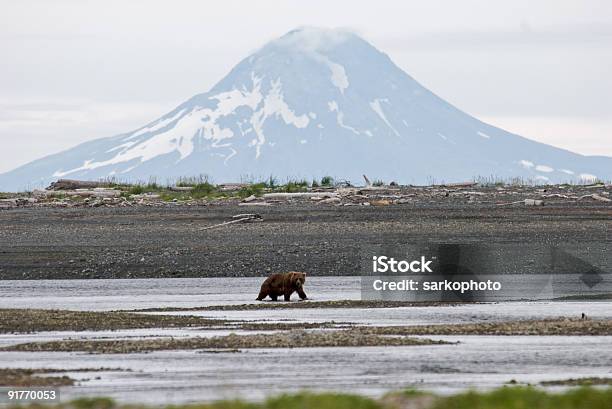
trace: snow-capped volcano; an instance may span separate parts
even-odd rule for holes
[[[217,182],[238,181],[247,177],[320,177],[326,175],[356,181],[365,173],[372,178],[408,183],[467,180],[477,176],[520,177],[547,182],[586,181],[597,178],[612,179],[612,158],[583,156],[529,140],[484,123],[459,110],[426,89],[392,62],[390,58],[356,35],[345,31],[308,28],[292,31],[268,44],[242,61],[224,78],[208,92],[194,96],[171,112],[135,131],[85,143],[66,151],[33,162],[0,176],[0,190],[12,190],[42,186],[58,178],[91,179],[113,176],[120,180],[148,180],[151,176],[163,181],[179,177],[207,174]]]

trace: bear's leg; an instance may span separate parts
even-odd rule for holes
[[[300,299],[305,300],[307,299],[307,296],[304,291],[303,288],[298,288],[297,290],[298,296],[299,294]]]
[[[286,301],[290,301],[290,298],[293,291],[289,292],[286,292],[284,295],[284,300]]]
[[[278,301],[278,295],[270,295],[271,300],[274,301]]]

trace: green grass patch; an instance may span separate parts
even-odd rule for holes
[[[207,182],[203,182],[205,183],[200,183],[193,186],[193,188],[190,193],[190,196],[195,199],[205,198],[210,197],[216,197],[220,196],[220,192],[216,186]]]
[[[544,381],[540,382],[541,385],[546,386],[584,386],[607,385],[612,385],[612,378],[588,377],[586,378],[571,378],[562,380]]]
[[[266,184],[264,183],[258,183],[256,184],[252,184],[248,186],[242,187],[237,193],[238,197],[243,198],[244,198],[248,197],[252,195],[257,196],[261,196],[264,192],[265,187],[266,189]]]
[[[176,182],[176,186],[179,187],[191,187],[202,184],[209,184],[209,179],[207,175],[198,175],[200,176],[192,177],[183,177],[179,178]]]
[[[306,180],[303,180],[299,181],[290,181],[285,185],[281,189],[285,192],[291,193],[302,192],[306,191],[309,185],[309,184]]]
[[[117,405],[113,399],[107,398],[102,397],[100,398],[81,398],[74,400],[69,403],[70,407],[77,409],[111,409],[117,407]],[[64,407],[61,404],[60,407]]]
[[[274,189],[278,187],[279,186],[278,179],[272,175],[270,175],[268,179],[264,182],[265,187],[270,189]]]
[[[261,407],[267,409],[300,409],[304,408],[323,409],[378,409],[382,407],[379,403],[369,398],[348,394],[324,393],[315,394],[313,393],[304,392],[296,394],[286,394],[266,400]]]
[[[131,195],[139,195],[144,193],[145,191],[143,186],[139,185],[135,185],[129,188],[128,192]]]
[[[251,403],[238,400],[229,400],[206,404],[170,405],[165,409],[402,409],[409,408],[432,409],[609,409],[612,396],[612,388],[602,389],[585,388],[573,389],[563,393],[555,394],[529,387],[504,387],[491,392],[481,393],[473,391],[451,396],[443,397],[412,391],[408,393],[399,392],[388,395],[379,400],[352,394],[299,392],[294,394],[285,394],[270,398],[260,403]],[[108,398],[83,398],[51,406],[31,404],[20,408],[91,409],[125,409],[134,408],[134,405],[121,405]],[[151,407],[137,405],[138,408],[146,409]]]
[[[612,388],[602,390],[587,388],[572,389],[564,393],[555,394],[530,387],[504,387],[487,393],[481,393],[472,391],[457,395],[437,399],[431,409],[551,409],[604,409],[609,408],[612,397]]]
[[[330,176],[323,176],[320,183],[322,187],[328,187],[333,186],[334,182],[334,179]]]
[[[127,186],[123,189],[127,189],[128,195],[139,195],[147,193],[159,193],[166,190],[164,187],[153,182],[146,184],[136,184]]]
[[[191,196],[187,194],[182,192],[165,191],[159,193],[161,200],[168,202],[176,200],[187,200],[191,199]]]

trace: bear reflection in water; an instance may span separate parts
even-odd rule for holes
[[[261,287],[260,292],[256,300],[260,301],[269,296],[271,300],[276,301],[280,295],[284,296],[284,301],[290,301],[290,296],[296,291],[302,300],[308,299],[303,289],[306,277],[306,273],[300,272],[288,272],[286,273],[278,273],[270,275],[264,282]]]

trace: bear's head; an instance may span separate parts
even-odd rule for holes
[[[296,288],[300,288],[304,285],[306,278],[306,273],[300,272],[290,272],[290,281],[292,285]]]

